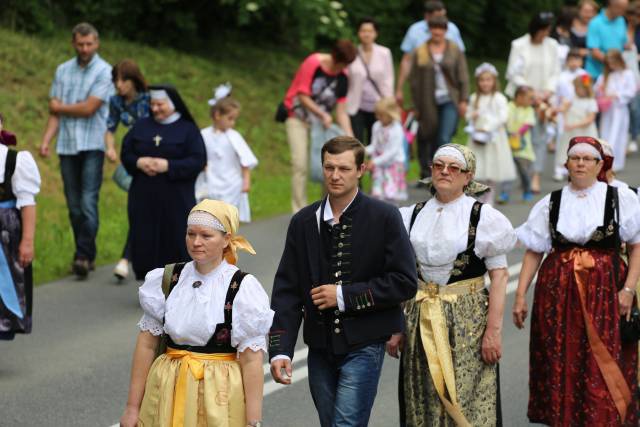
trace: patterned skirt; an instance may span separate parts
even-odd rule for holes
[[[372,173],[372,188],[371,193],[372,197],[383,200],[392,201],[398,201],[407,200],[408,196],[407,192],[406,177],[406,171],[403,163],[394,163],[389,166],[376,166]]]
[[[491,426],[500,425],[500,406],[498,372],[498,366],[485,364],[481,356],[481,347],[483,335],[486,327],[488,308],[488,295],[486,291],[482,291],[457,297],[454,302],[441,301],[447,326],[455,376],[457,399],[465,418],[474,426]],[[420,304],[412,300],[405,304],[406,325],[406,339],[401,362],[400,393],[401,424],[408,427],[455,426],[455,422],[447,413],[435,388],[429,369],[420,333]]]
[[[591,250],[580,250],[578,254],[574,251],[553,251],[544,261],[538,274],[532,311],[530,347],[530,391],[528,415],[531,422],[557,426],[606,426],[637,425],[637,344],[621,344],[619,330],[620,319],[618,298],[613,271],[616,264],[615,257],[611,251]],[[626,382],[627,390],[631,396],[631,402],[626,411],[626,420],[622,421],[607,384],[616,376],[609,372],[613,366],[620,380],[618,384]],[[605,347],[598,350],[598,358],[606,350],[609,362],[606,381],[590,342],[598,338]],[[576,275],[575,256],[587,259],[589,266],[583,275]],[[626,274],[626,265],[619,260],[619,280],[622,284]],[[585,311],[591,325],[588,332],[585,320]]]
[[[12,208],[0,208],[0,249],[6,263],[2,261],[0,276],[2,290],[0,290],[0,340],[8,340],[13,339],[16,333],[30,333],[32,326],[32,301],[33,291],[32,268],[30,264],[27,268],[21,267],[18,261],[18,253],[21,237],[21,219],[19,210]]]
[[[147,379],[144,395],[139,414],[138,427],[169,427],[174,425],[174,417],[179,416],[183,419],[175,422],[179,425],[187,427],[246,427],[244,392],[241,370],[238,361],[214,360],[195,361],[184,358],[173,358],[164,353],[158,357],[151,366]],[[197,379],[191,370],[194,364],[198,365],[200,379]],[[198,353],[188,353],[193,356]]]

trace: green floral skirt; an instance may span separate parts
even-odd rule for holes
[[[499,388],[498,365],[488,365],[481,358],[481,345],[486,325],[488,309],[488,292],[484,291],[460,296],[453,302],[441,301],[447,325],[455,375],[457,398],[462,411],[468,421],[474,426],[492,426],[501,425]],[[406,328],[406,338],[402,355],[399,392],[400,396],[401,422],[408,427],[455,426],[454,420],[450,418],[441,402],[432,380],[420,333],[420,304],[412,300],[405,304]]]

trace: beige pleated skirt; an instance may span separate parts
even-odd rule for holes
[[[240,364],[235,360],[235,355],[216,358],[212,355],[169,349],[166,353],[158,357],[151,366],[147,379],[145,391],[139,414],[139,427],[165,427],[174,426],[197,427],[246,427],[244,392]]]

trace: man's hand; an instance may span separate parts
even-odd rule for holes
[[[56,98],[51,98],[49,102],[49,110],[51,114],[58,114],[60,109],[61,104],[62,105],[61,101]]]
[[[404,94],[402,90],[403,89],[398,89],[395,94],[395,98],[398,105],[402,108],[404,103]]]
[[[464,118],[466,114],[467,108],[467,102],[465,101],[461,101],[458,105],[458,113],[461,118]]]
[[[329,128],[333,122],[333,118],[331,114],[327,113],[324,113],[321,117],[321,119],[322,123],[325,128]]]
[[[282,384],[287,385],[291,384],[292,372],[292,365],[290,359],[279,359],[271,362],[271,368],[270,368],[272,376],[275,382]],[[282,369],[286,370],[285,371],[286,375],[282,374]]]
[[[399,354],[403,351],[404,341],[404,333],[398,333],[391,336],[390,338],[386,343],[386,351],[388,355],[395,358],[399,358]]]
[[[334,284],[327,284],[312,288],[311,292],[311,296],[314,304],[316,306],[321,310],[337,307],[337,286]]]

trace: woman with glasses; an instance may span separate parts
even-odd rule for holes
[[[518,328],[523,328],[527,313],[526,292],[537,271],[537,279],[532,310],[530,349],[530,392],[528,414],[530,422],[558,426],[602,426],[637,425],[636,379],[637,365],[637,343],[623,343],[620,337],[620,316],[629,317],[640,272],[640,202],[630,189],[607,186],[605,175],[611,166],[599,141],[590,137],[575,137],[570,142],[566,166],[570,177],[569,184],[545,197],[535,205],[526,222],[517,229],[518,238],[527,249],[522,265],[513,311],[513,320]],[[620,259],[621,242],[626,243],[629,253],[629,267]]]
[[[487,426],[500,424],[498,365],[502,352],[501,336],[506,284],[508,279],[506,254],[512,249],[516,241],[515,233],[508,219],[492,207],[476,201],[473,196],[486,192],[488,187],[473,181],[477,163],[474,154],[466,147],[455,144],[446,144],[435,153],[432,168],[432,177],[423,181],[434,195],[428,202],[400,209],[417,258],[419,289],[416,297],[405,304],[406,328],[404,336],[395,335],[388,344],[388,353],[396,358],[399,347],[403,347],[400,382],[400,400],[402,424],[408,426],[445,426],[457,424],[463,426]],[[488,272],[491,286],[486,290],[484,275]]]

